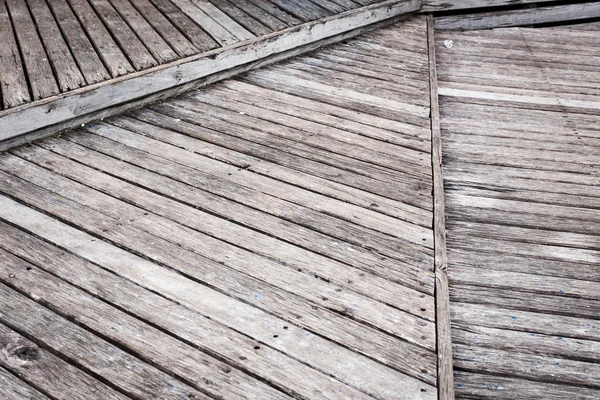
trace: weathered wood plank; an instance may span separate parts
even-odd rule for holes
[[[228,0],[211,0],[213,4],[251,33],[256,36],[266,35],[274,31],[258,20],[249,15],[240,8],[237,1],[233,3]]]
[[[136,70],[141,70],[150,68],[157,65],[156,61],[145,46],[108,0],[89,0],[99,17],[107,28],[122,50],[127,58]],[[134,15],[129,15],[127,19],[129,23],[133,22]],[[153,36],[143,38],[145,41],[152,42]],[[125,12],[122,8],[119,12]],[[148,32],[143,33],[148,34]]]
[[[139,106],[141,102],[149,102],[155,100],[160,96],[165,96],[200,85],[207,81],[198,81],[211,75],[210,82],[253,67],[258,63],[272,62],[301,51],[319,46],[325,42],[355,35],[367,29],[372,29],[377,23],[388,24],[408,13],[414,12],[419,5],[417,0],[391,0],[349,12],[336,17],[331,17],[321,21],[309,23],[300,28],[288,29],[264,38],[257,39],[193,58],[171,64],[172,68],[151,69],[142,73],[131,75],[117,84],[102,85],[76,93],[64,98],[55,99],[20,109],[20,112],[0,113],[0,140],[15,138],[28,132],[35,132],[36,137],[47,134],[51,131],[65,128],[67,124],[81,124],[83,116],[93,113],[105,115],[116,112],[115,104],[128,103],[117,108]],[[222,53],[217,59],[212,57]]]
[[[232,34],[240,41],[248,40],[253,38],[256,36],[246,29],[235,20],[231,18],[208,0],[192,0],[194,4],[204,11],[208,16]]]
[[[210,354],[216,354],[223,359],[269,381],[274,383],[292,395],[299,394],[308,398],[318,398],[337,399],[339,395],[351,398],[367,398],[361,392],[323,374],[308,366],[297,361],[263,342],[258,342],[205,317],[199,316],[197,312],[178,303],[168,300],[161,296],[114,274],[97,267],[90,262],[25,233],[0,221],[2,239],[0,245],[12,250],[18,256],[34,264],[41,270],[46,271],[84,290],[92,296],[119,307],[165,330],[174,336]]]
[[[14,34],[9,14],[4,1],[0,1],[0,42],[3,44],[0,47],[0,95],[2,96],[3,108],[10,108],[30,101],[31,97],[25,76],[19,49]]]
[[[520,399],[525,398],[535,400],[563,400],[566,398],[573,398],[585,400],[595,400],[598,398],[597,389],[577,386],[535,381],[522,378],[495,376],[487,374],[481,374],[469,372],[456,371],[457,395],[461,398],[509,399]]]
[[[273,208],[267,207],[257,207],[266,214],[242,207],[231,201],[226,200],[210,192],[196,191],[190,196],[190,187],[167,178],[161,178],[156,174],[145,172],[140,168],[134,168],[121,163],[115,164],[114,160],[101,155],[87,152],[74,146],[58,142],[48,148],[87,164],[141,185],[159,193],[171,196],[180,201],[184,201],[209,212],[240,223],[316,252],[367,270],[426,293],[433,293],[429,264],[432,257],[426,252],[406,251],[397,240],[385,247],[381,243],[386,238],[370,233],[362,233],[351,225],[346,225],[343,229],[352,235],[331,235],[331,227],[336,226],[328,222],[329,218],[319,215],[315,221],[321,221],[322,225],[310,222],[309,218],[298,219],[285,208],[285,215],[278,211],[285,203]],[[400,269],[398,274],[382,275],[381,264],[393,271]],[[302,230],[302,235],[297,234],[297,226],[292,223],[298,223],[316,230]],[[377,249],[377,255],[369,254],[369,249],[361,249],[361,243],[368,243],[370,248]],[[387,255],[394,260],[383,259],[379,254]],[[171,175],[178,180],[182,180],[176,175]]]
[[[146,20],[162,38],[166,42],[168,43],[172,50],[176,52],[178,56],[183,57],[190,56],[198,53],[199,52],[194,46],[162,13],[148,0],[130,0],[131,3],[135,8]]]
[[[59,89],[54,74],[43,45],[40,39],[26,3],[24,0],[6,0],[6,6],[11,18],[21,54],[26,68],[28,81],[31,89],[33,100],[43,99],[59,93]]]
[[[146,323],[138,320],[108,304],[102,302],[46,272],[0,249],[0,263],[3,277],[12,275],[12,279],[0,278],[21,294],[52,309],[55,313],[67,319],[76,314],[78,324],[98,336],[117,344],[122,351],[135,354],[141,359],[168,374],[176,376],[194,388],[215,397],[238,399],[253,399],[257,397],[272,399],[281,398],[282,393],[223,362],[219,361],[168,335]],[[94,346],[98,340],[92,340],[87,345]],[[111,367],[117,363],[111,361]]]
[[[65,400],[83,396],[87,399],[94,400],[125,400],[130,398],[99,380],[88,372],[83,371],[72,364],[67,362],[47,349],[29,340],[10,327],[6,326],[7,320],[4,316],[0,325],[0,367],[17,375],[26,382],[53,399]],[[4,294],[14,294],[16,293],[0,282],[0,290],[3,300],[3,311],[9,310],[9,304],[4,299]],[[37,399],[41,398],[37,396],[29,399]],[[8,315],[13,318],[18,315]],[[2,387],[1,392],[6,387]]]
[[[44,44],[49,59],[52,64],[61,91],[64,92],[78,88],[87,85],[72,55],[46,2],[41,0],[27,0],[28,5],[36,24],[37,29]]]
[[[36,303],[5,285],[0,283],[0,296],[4,312],[1,319],[4,324],[8,325],[34,339],[40,347],[47,348],[102,379],[107,381],[118,390],[133,396],[155,399],[180,399],[186,395],[205,400],[210,398],[203,393],[145,363],[134,356]],[[117,375],[121,379],[113,379]],[[20,317],[27,314],[27,318]]]
[[[13,222],[15,214],[13,207],[18,208],[19,224],[49,240],[110,269],[150,289],[158,291],[168,298],[174,299],[198,310],[210,317],[249,335],[261,337],[270,342],[274,342],[273,333],[278,334],[277,347],[300,360],[318,365],[321,371],[326,371],[341,380],[350,384],[354,381],[353,377],[362,376],[365,383],[358,388],[366,393],[373,393],[382,398],[398,398],[398,394],[404,399],[432,399],[436,397],[433,387],[399,373],[323,339],[317,335],[311,335],[287,321],[272,316],[252,306],[241,303],[207,287],[196,283],[176,273],[103,241],[91,240],[93,237],[2,196],[2,217]],[[250,300],[253,296],[251,292],[247,294]],[[255,298],[254,303],[261,301]]]
[[[437,355],[438,399],[443,400],[453,400],[455,396],[454,390],[452,346],[449,288],[447,269],[448,264],[446,237],[444,193],[444,186],[442,166],[442,149],[438,89],[434,40],[433,20],[430,15],[427,19],[427,29],[430,71],[429,76],[431,111],[431,157],[433,181],[433,218],[434,240],[435,294]]]
[[[237,37],[226,29],[204,12],[201,8],[196,6],[192,0],[171,0],[179,9],[199,26],[203,28],[214,40],[222,46],[227,46],[232,45],[240,41]]]
[[[139,4],[146,6],[146,10],[152,14],[145,17],[137,11],[129,0],[110,0],[110,3],[122,18],[130,26],[132,31],[136,34],[138,38],[143,38],[143,43],[150,52],[156,61],[160,63],[164,63],[172,61],[178,58],[176,53],[169,46],[158,33],[149,23],[150,18],[154,18],[161,13],[154,12],[153,7],[149,3],[142,0]],[[158,20],[156,24],[164,23],[165,21]],[[124,26],[119,20],[118,26]],[[132,43],[127,43],[128,47],[131,48]],[[133,37],[130,33],[127,38]],[[104,9],[107,4],[103,4]]]
[[[164,15],[193,45],[200,52],[208,51],[219,47],[219,44],[215,41],[191,19],[175,6],[171,1],[149,0]]]
[[[422,0],[422,5],[421,12],[431,12],[451,10],[459,10],[477,8],[496,7],[501,6],[537,3],[540,0],[462,0],[458,1],[440,0]]]
[[[439,17],[435,19],[435,28],[441,30],[465,30],[488,29],[524,25],[531,25],[548,23],[560,21],[566,21],[600,17],[600,3],[596,2],[584,3],[560,5],[554,5],[545,7],[527,8],[519,10],[500,11],[474,14],[470,15],[450,16]]]
[[[83,29],[66,0],[46,0],[50,7],[55,18],[76,62],[88,85],[94,84],[112,78]]]
[[[1,396],[7,399],[22,400],[50,400],[48,397],[15,376],[2,367],[0,367],[0,396]]]
[[[87,0],[67,0],[78,19],[104,63],[113,78],[131,73],[135,70],[112,37]]]

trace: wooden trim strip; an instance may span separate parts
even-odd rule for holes
[[[447,0],[423,0],[421,12],[423,13],[447,11],[450,10],[462,10],[478,8],[498,7],[509,6],[528,5],[526,4],[538,3],[544,0],[463,0],[450,2]],[[559,1],[551,1],[545,0],[547,4]]]
[[[447,271],[447,263],[444,200],[444,188],[442,170],[442,151],[438,93],[433,18],[429,14],[427,27],[430,71],[430,86],[432,145],[432,161],[434,208],[434,252],[436,319],[436,329],[438,368],[438,400],[451,400],[455,398],[454,391],[452,348],[449,303],[449,295]]]
[[[111,115],[218,80],[224,79],[238,73],[310,50],[320,46],[354,36],[372,28],[397,21],[401,16],[418,11],[420,7],[420,0],[389,0],[377,4],[308,23],[268,35],[153,68],[49,98],[0,112],[0,151],[19,144],[53,134],[95,118]]]
[[[441,17],[435,19],[435,29],[440,30],[474,30],[540,24],[554,22],[595,18],[600,17],[600,1],[596,2],[562,5],[522,9],[516,10],[501,11]]]

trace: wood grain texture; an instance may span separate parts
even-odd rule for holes
[[[593,398],[600,353],[598,330],[597,272],[600,261],[598,211],[599,180],[590,160],[600,157],[597,123],[597,96],[591,95],[600,72],[597,66],[584,71],[571,66],[583,63],[575,53],[559,52],[573,37],[565,27],[533,29],[521,28],[474,32],[444,32],[437,35],[436,50],[442,55],[438,61],[444,158],[446,192],[449,277],[454,362],[457,397],[507,399],[520,398]],[[493,49],[510,48],[517,52],[495,54]],[[456,46],[443,45],[446,40],[455,40]],[[476,69],[470,62],[476,58],[481,61]],[[493,62],[487,55],[497,56]]]
[[[437,354],[438,358],[437,372],[438,376],[438,399],[443,400],[451,400],[455,398],[454,390],[452,344],[452,339],[450,323],[450,305],[447,270],[448,266],[446,243],[444,188],[442,165],[442,149],[438,93],[433,18],[428,15],[427,20],[427,30],[430,72],[429,73],[431,110],[431,131],[433,190],[434,205],[433,210],[435,284]]]
[[[60,92],[51,66],[47,55],[29,11],[27,4],[24,0],[7,0],[6,5],[14,28],[17,41],[21,52],[28,76],[33,99],[36,100],[54,95]]]
[[[72,120],[70,126],[83,123],[73,120],[91,113],[97,113],[109,107],[129,102],[129,108],[134,105],[133,100],[153,101],[162,92],[163,98],[168,90],[172,94],[204,83],[202,79],[215,80],[269,62],[323,45],[324,41],[336,41],[343,35],[353,36],[380,23],[386,24],[418,9],[419,4],[417,0],[398,1],[392,0],[362,8],[297,27],[288,29],[236,45],[196,56],[170,64],[168,68],[154,68],[124,77],[120,80],[71,92],[69,96],[46,99],[29,107],[14,109],[10,113],[0,112],[0,131],[3,135],[0,140],[5,140],[38,130],[37,136],[46,134],[50,131],[40,131],[54,125],[53,131],[66,128],[65,122]],[[88,16],[89,9],[82,9],[80,14]],[[90,30],[90,21],[83,20]],[[23,122],[27,121],[38,121],[33,124]],[[31,114],[25,118],[21,113]],[[71,0],[75,6],[78,0]]]
[[[28,0],[27,3],[31,12],[50,61],[56,74],[58,84],[62,93],[87,85],[71,53],[47,4],[40,0]]]
[[[498,11],[467,15],[438,17],[435,21],[435,28],[441,30],[466,30],[489,29],[505,27],[531,25],[549,23],[560,21],[567,21],[600,17],[600,3],[596,2],[560,5],[552,5],[544,7],[528,8],[518,10]]]
[[[2,44],[0,47],[0,94],[2,97],[3,108],[13,107],[30,101],[31,97],[29,91],[23,68],[19,49],[13,31],[9,13],[7,9],[4,1],[0,1],[0,37]]]
[[[426,18],[394,25],[375,35],[351,40],[358,45],[390,40],[388,55],[382,43],[376,58],[403,64],[407,53],[416,52],[410,61],[424,86],[399,102],[389,97],[404,95],[404,86],[373,78],[364,86],[349,68],[336,84],[340,105],[330,106],[310,98],[311,87],[300,96],[281,93],[280,101],[262,102],[278,91],[240,81],[209,87],[117,117],[85,124],[81,129],[0,155],[0,278],[14,293],[1,298],[14,308],[24,307],[23,315],[40,310],[37,317],[49,321],[47,334],[33,327],[38,318],[18,327],[71,363],[83,341],[73,339],[83,331],[92,348],[101,347],[103,341],[123,351],[112,360],[120,373],[108,378],[102,359],[88,357],[81,366],[119,390],[145,399],[166,386],[182,387],[208,396],[227,398],[387,399],[434,400],[438,394],[434,258],[429,119]],[[367,93],[369,105],[359,114],[341,102],[345,94],[351,99]],[[280,75],[300,71],[300,60],[268,68]],[[400,117],[407,109],[416,114],[420,124],[385,119],[382,115]],[[393,43],[404,35],[411,43],[402,53],[393,52]],[[344,92],[342,82],[354,82],[356,86]],[[336,73],[322,69],[322,78]],[[121,373],[119,364],[133,366]],[[134,365],[150,375],[137,374]],[[142,382],[153,373],[152,384]],[[61,324],[71,314],[78,318]]]

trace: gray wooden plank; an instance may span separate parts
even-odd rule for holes
[[[423,0],[421,12],[431,12],[451,10],[460,10],[478,8],[522,5],[534,3],[538,3],[540,0],[464,0],[458,1],[436,0]],[[552,3],[552,1],[548,1],[547,2]]]
[[[309,209],[299,209],[303,212],[293,212],[294,207],[289,204],[271,199],[272,205],[264,206],[263,202],[253,201],[247,196],[235,196],[229,193],[224,181],[222,188],[202,186],[196,179],[183,179],[185,183],[205,188],[210,194],[198,192],[194,197],[188,196],[189,201],[223,217],[241,222],[259,230],[321,253],[318,245],[309,243],[326,243],[338,252],[331,250],[325,253],[339,259],[342,252],[348,252],[348,244],[335,242],[341,239],[352,244],[368,243],[371,248],[405,262],[394,281],[398,280],[413,288],[430,293],[430,277],[426,263],[430,256],[427,250],[398,240],[392,240],[371,230],[367,230],[355,225],[345,223]],[[225,200],[211,194],[224,196],[229,199],[237,201],[292,222],[315,229],[326,235],[317,235],[309,232],[298,235],[291,234],[293,225],[283,232],[278,232],[288,224],[274,223],[259,223],[261,217],[267,222],[276,221],[263,214],[237,206],[230,201]],[[155,166],[161,163],[174,172],[163,173],[182,182],[181,169],[168,161],[157,159],[147,154],[148,163],[140,164],[147,168],[151,165]],[[178,199],[182,199],[178,192],[184,193],[190,189],[180,185],[175,185],[168,180],[160,180],[160,186],[169,186]],[[120,146],[112,146],[111,151],[123,158],[133,151]],[[105,159],[105,163],[94,163],[93,166],[103,169],[108,168],[102,165],[112,160],[87,152],[87,158]],[[136,180],[155,190],[157,177],[151,173],[152,179]],[[327,204],[312,196],[313,204],[318,204],[320,209]],[[232,176],[236,168],[223,170],[223,176]],[[248,191],[244,188],[234,185],[240,195]],[[48,147],[56,151],[60,151],[61,143]],[[71,157],[75,157],[77,147],[70,146]],[[93,147],[94,141],[80,142],[89,147]],[[215,204],[207,209],[206,199]],[[295,204],[302,205],[302,201],[296,197]],[[107,141],[95,140],[107,147]],[[256,193],[253,197],[264,198],[262,194]],[[349,262],[348,257],[341,257],[342,261]],[[77,160],[85,160],[83,153]],[[135,171],[126,176],[135,176]],[[410,279],[399,279],[403,275]],[[417,262],[417,267],[409,266]],[[304,215],[301,220],[297,215]],[[363,269],[365,264],[358,264]],[[226,207],[216,205],[223,203]],[[326,234],[334,237],[329,239]],[[161,168],[149,167],[158,170]],[[377,271],[369,268],[371,272]],[[394,264],[384,263],[389,266]],[[103,151],[102,147],[97,150]]]
[[[254,399],[258,397],[268,399],[280,399],[283,393],[235,368],[228,364],[211,357],[114,307],[101,301],[28,263],[0,249],[2,276],[14,276],[8,282],[17,292],[50,308],[64,319],[76,314],[78,324],[95,335],[118,345],[121,350],[133,354],[166,373],[184,381],[193,388],[214,397],[221,397],[235,399]],[[119,385],[120,378],[111,378],[114,384]],[[93,347],[98,340],[91,340],[87,345]],[[112,369],[117,366],[117,362],[108,362]],[[165,391],[154,387],[153,391]],[[167,397],[163,392],[160,397]]]
[[[293,26],[301,24],[303,20],[296,17],[280,8],[276,5],[268,0],[241,0],[242,2],[247,1],[256,7],[247,6],[246,10],[252,9],[254,13],[258,12],[255,7],[265,12],[269,15],[280,21],[288,26]]]
[[[21,400],[33,400],[37,399],[42,400],[49,400],[48,397],[15,376],[2,367],[0,367],[0,396],[8,399]]]
[[[99,55],[113,78],[131,73],[135,70],[121,50],[87,0],[67,0],[78,19],[94,46]]]
[[[414,399],[436,399],[435,389],[415,379],[386,368],[382,365],[323,339],[319,335],[310,334],[287,321],[272,316],[252,306],[241,303],[207,287],[198,284],[173,271],[162,267],[103,241],[91,240],[93,237],[2,196],[2,217],[9,221],[14,220],[13,206],[19,208],[19,225],[51,241],[83,256],[151,289],[161,292],[164,296],[180,301],[214,319],[250,335],[273,339],[272,334],[273,330],[280,333],[283,325],[287,341],[279,340],[279,348],[293,355],[300,360],[314,362],[320,369],[345,382],[352,384],[355,376],[362,376],[367,385],[362,385],[358,388],[365,393],[373,393],[382,398],[393,398]]]
[[[60,90],[64,92],[78,88],[87,85],[74,59],[46,2],[41,0],[28,0],[27,2],[36,24],[37,29],[44,44],[49,59],[55,72]]]
[[[291,25],[296,25],[302,22],[298,20],[295,20],[292,16],[281,11],[274,5],[265,0],[257,0],[263,4],[263,9],[250,0],[235,0],[235,6],[268,28],[272,31],[276,31],[284,29]]]
[[[500,11],[467,15],[438,17],[435,21],[435,28],[441,30],[465,30],[486,29],[537,24],[592,18],[600,17],[600,4],[596,2],[584,3],[560,5],[555,5],[518,10]]]
[[[312,266],[308,260],[316,257],[298,257],[292,266],[293,272],[268,259],[277,255],[265,249],[260,253],[253,254],[255,247],[248,251],[231,246],[230,241],[220,241],[211,236],[196,232],[176,224],[169,218],[161,218],[150,214],[144,223],[134,223],[130,224],[166,240],[175,241],[180,245],[208,257],[219,247],[222,254],[212,258],[234,268],[240,265],[238,259],[243,259],[251,263],[255,261],[264,269],[274,269],[271,274],[279,277],[263,279],[275,286],[283,287],[279,280],[295,281],[298,287],[302,287],[302,280],[308,278],[312,281],[314,275],[321,276],[331,284],[348,288],[348,292],[342,295],[334,293],[330,286],[319,283],[312,283],[316,290],[319,286],[321,294],[329,296],[332,305],[341,301],[357,305],[352,315],[357,320],[369,319],[367,308],[387,308],[383,305],[377,306],[369,300],[356,296],[357,293],[377,301],[383,300],[401,310],[431,321],[433,317],[432,303],[431,298],[421,297],[419,292],[396,285],[366,273],[361,274],[341,264],[332,262],[319,257],[321,266]],[[81,204],[114,217],[132,219],[143,211],[139,208],[113,200],[110,196],[103,195],[81,185],[77,185],[41,170],[28,163],[19,163],[24,171],[18,172],[9,166],[5,168],[14,174],[49,190],[60,185],[66,190],[54,191],[60,195],[75,192],[85,193],[85,196],[76,199]],[[241,272],[256,276],[256,271],[251,267],[238,268]],[[232,229],[225,223],[223,236],[227,237]],[[162,224],[167,235],[153,226]],[[360,279],[360,285],[349,285],[354,279]],[[306,274],[299,274],[297,269],[302,269]],[[203,244],[194,246],[194,241]],[[228,257],[232,261],[225,261]]]
[[[177,54],[171,48],[147,20],[151,18],[156,18],[156,15],[161,13],[151,13],[154,15],[145,16],[137,11],[129,0],[109,0],[114,8],[127,23],[135,33],[139,39],[143,39],[143,43],[156,61],[162,64],[172,61],[178,58]],[[140,4],[145,5],[148,11],[152,12],[152,6],[147,2],[142,1]],[[118,24],[119,27],[124,24]],[[132,35],[127,36],[132,38]]]
[[[340,395],[352,398],[366,398],[364,394],[286,355],[269,344],[265,340],[257,341],[224,326],[206,317],[199,317],[197,312],[183,305],[167,299],[134,283],[101,268],[84,259],[74,255],[0,221],[2,239],[0,243],[5,249],[9,249],[22,259],[34,264],[41,271],[46,271],[83,290],[96,298],[117,306],[124,310],[165,330],[175,337],[211,354],[216,354],[228,362],[239,366],[274,383],[291,394],[299,394],[308,398],[318,398],[337,399]],[[283,336],[287,331],[278,326],[266,338],[272,338],[274,331]],[[156,313],[156,309],[161,309],[162,313]]]
[[[256,36],[241,25],[234,19],[230,17],[224,12],[207,0],[192,0],[192,2],[212,19],[236,37],[240,41],[248,40],[253,38]]]
[[[266,35],[274,31],[258,20],[247,14],[237,3],[238,2],[233,3],[228,0],[211,0],[213,4],[225,13],[232,19],[256,36]]]
[[[48,396],[53,399],[67,400],[81,396],[91,400],[125,400],[130,398],[99,380],[88,372],[83,371],[72,364],[65,361],[48,349],[29,340],[13,328],[6,325],[8,319],[3,317],[0,326],[1,350],[0,367],[9,371]],[[3,300],[3,309],[7,311],[9,304],[5,299],[4,295],[15,295],[14,291],[0,283],[0,290]],[[39,399],[45,397],[38,397],[38,391],[32,399]],[[0,391],[5,390],[4,385]]]
[[[0,294],[5,312],[2,317],[2,322],[31,337],[40,347],[47,348],[102,379],[107,381],[118,390],[134,396],[156,399],[179,399],[186,395],[208,400],[210,397],[148,364],[127,352],[38,304],[5,285],[0,283]],[[27,314],[27,318],[20,317]]]
[[[138,70],[147,69],[157,65],[156,61],[142,42],[111,4],[108,0],[89,0],[97,15],[102,21],[125,55],[135,69]],[[125,16],[129,23],[135,22],[135,27],[141,29],[139,18],[134,21],[135,15],[131,14]],[[144,41],[150,44],[157,38],[150,36],[145,36]],[[143,32],[146,35],[150,34],[146,31],[154,32],[151,28]],[[127,3],[117,1],[116,3],[121,6]],[[120,9],[121,14],[126,10]]]
[[[457,392],[457,397],[462,398],[510,399],[520,399],[524,397],[533,400],[562,400],[566,398],[571,398],[585,400],[597,400],[598,396],[597,389],[577,386],[535,381],[524,378],[507,377],[459,371],[456,372]]]
[[[59,89],[54,74],[44,47],[40,39],[26,3],[24,0],[6,0],[6,6],[10,15],[18,44],[21,52],[26,69],[28,82],[30,86],[33,100],[37,100],[48,97],[59,93]]]
[[[199,52],[194,46],[149,0],[130,0],[131,3],[137,10],[147,21],[169,46],[181,57],[190,56]]]
[[[205,31],[218,43],[222,46],[227,46],[232,45],[240,41],[240,39],[226,29],[199,7],[191,0],[171,0],[179,9]]]
[[[0,1],[0,40],[3,44],[0,48],[0,94],[2,97],[3,108],[9,108],[31,101],[29,90],[25,76],[19,49],[15,38],[9,14],[4,1]]]
[[[331,12],[310,1],[306,1],[290,0],[286,1],[280,0],[268,0],[279,8],[292,15],[306,22],[316,20],[331,15]]]
[[[442,137],[440,125],[440,116],[438,94],[438,87],[435,52],[433,20],[430,15],[427,19],[427,38],[429,54],[429,75],[431,119],[431,157],[433,186],[432,190],[433,203],[434,252],[436,315],[437,371],[438,396],[440,400],[454,400],[453,355],[450,319],[450,306],[448,272],[448,262],[446,236],[443,171],[442,166]]]
[[[207,51],[219,47],[219,44],[212,39],[208,34],[197,25],[187,16],[178,9],[170,0],[166,1],[156,0],[149,0],[194,46],[201,52]]]
[[[391,2],[378,4],[367,9],[357,9],[323,21],[308,23],[300,28],[288,29],[278,33],[267,42],[259,38],[240,45],[193,57],[170,64],[168,68],[154,68],[119,81],[117,85],[103,84],[77,94],[46,103],[24,108],[21,112],[32,113],[26,118],[20,113],[10,113],[0,112],[0,135],[2,142],[0,148],[11,146],[18,142],[23,143],[33,137],[41,137],[65,128],[79,125],[89,120],[91,116],[98,117],[109,115],[144,104],[222,79],[267,63],[272,63],[308,50],[313,50],[327,43],[354,36],[364,31],[387,25],[418,9],[418,0],[391,0]],[[40,118],[33,118],[36,113]],[[5,124],[11,127],[5,129]]]
[[[201,115],[202,110],[209,106],[196,106],[196,110],[188,110],[170,104],[152,107],[162,114],[171,115],[173,119],[178,119],[194,125],[204,127],[233,137],[251,142],[252,147],[260,149],[260,153],[255,151],[250,154],[272,161],[278,160],[277,162],[326,179],[392,199],[400,201],[428,211],[431,207],[431,200],[427,195],[427,188],[431,185],[422,178],[397,173],[381,167],[337,153],[328,152],[326,149],[313,146],[286,138],[281,138],[268,132],[256,130],[251,127],[233,124],[229,121],[218,118],[218,110],[211,109],[212,115]],[[276,152],[270,149],[278,147],[286,150]],[[261,121],[253,121],[257,125],[262,126]],[[140,115],[140,119],[144,119],[145,115]],[[390,183],[395,184],[390,188]],[[258,146],[252,144],[258,142]]]
[[[76,61],[78,66],[88,85],[94,84],[111,78],[111,76],[102,62],[99,56],[66,0],[47,0],[48,3],[64,37]]]
[[[293,224],[241,207],[225,202],[225,207],[219,208],[214,200],[215,206],[204,208],[208,211],[249,226],[254,229],[295,244],[377,275],[429,293],[430,279],[431,277],[426,266],[430,261],[430,255],[413,247],[395,246],[399,249],[406,248],[405,252],[393,252],[394,259],[389,259],[380,253],[386,251],[380,248],[377,256],[355,245],[356,241],[350,243],[344,242],[340,243],[335,239],[311,231],[293,234],[298,231]],[[298,249],[287,249],[282,243],[275,247],[267,240],[260,246],[257,238],[256,244],[252,244],[251,248],[258,254],[268,252],[272,256],[277,255],[277,259],[284,260],[290,264],[302,264],[312,258],[315,263],[328,264],[332,262],[304,252],[297,256]],[[180,194],[186,191],[185,186],[166,179],[159,180],[154,174],[144,174],[134,169],[130,172],[123,171],[120,176],[124,179],[131,180],[130,176],[137,176],[132,181],[155,190],[155,186],[169,188],[171,194],[175,199],[183,200]],[[180,222],[186,225],[224,239],[230,242],[245,232],[228,235],[220,228],[203,227],[191,222]],[[85,178],[69,172],[70,168],[62,167],[59,172],[86,183]],[[35,157],[30,156],[29,152],[19,155],[36,162],[37,157],[46,159],[48,155],[37,152]],[[188,202],[193,202],[195,206],[205,204],[201,195],[197,200],[188,197]],[[247,239],[240,238],[238,245],[248,248]],[[312,206],[322,203],[318,197],[313,197]],[[60,151],[60,144],[52,144],[52,150]],[[199,220],[206,221],[215,219],[204,215]],[[212,225],[221,226],[223,222],[216,219]],[[413,263],[424,264],[421,268],[413,268]],[[79,159],[75,151],[71,151],[71,157]],[[101,158],[90,153],[88,159]],[[108,172],[113,173],[114,168],[104,168]],[[173,209],[179,209],[181,205],[173,204]],[[89,164],[101,168],[103,164]],[[316,245],[315,243],[327,244],[327,246]],[[349,247],[353,249],[352,253],[347,252]],[[136,192],[135,188],[129,187],[132,192]],[[103,181],[98,177],[98,183]],[[181,215],[187,214],[182,210]]]

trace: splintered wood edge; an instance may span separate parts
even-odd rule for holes
[[[240,73],[310,51],[327,44],[334,43],[395,22],[420,9],[420,0],[389,0],[377,4],[283,30],[269,35],[235,44],[143,71],[0,112],[0,151],[34,140],[49,136],[92,120],[113,115],[233,76]]]
[[[449,293],[447,271],[447,262],[443,180],[442,169],[442,151],[437,78],[433,18],[430,14],[427,18],[427,30],[430,79],[430,88],[432,163],[434,208],[434,247],[436,320],[438,396],[438,400],[451,400],[455,399],[453,373],[451,332],[449,302]]]

